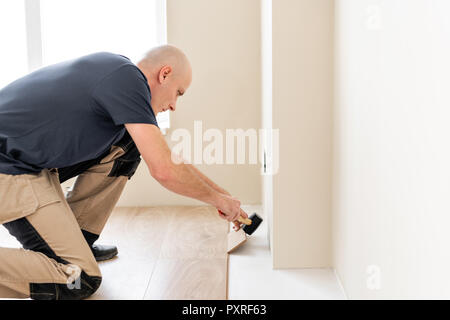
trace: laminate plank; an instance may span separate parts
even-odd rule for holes
[[[168,227],[168,231],[161,248],[161,253],[152,276],[144,299],[227,299],[227,272],[228,268],[227,235],[229,228],[229,223],[225,220],[220,218],[215,208],[203,206],[204,207],[194,207],[174,208],[174,216]]]
[[[181,208],[173,212],[174,216],[161,249],[161,258],[166,259],[196,259],[219,258],[226,258],[227,252],[227,239],[228,225],[227,221],[219,217],[218,213],[213,207],[195,207]]]
[[[151,300],[157,299],[178,300],[185,300],[189,299],[202,300],[222,300],[226,299],[227,269],[227,257],[222,258],[198,259],[159,259],[155,268],[146,294],[144,299]]]
[[[227,252],[230,253],[237,249],[241,246],[247,241],[247,237],[243,229],[239,229],[241,230],[235,231],[233,230],[228,233],[228,247]]]

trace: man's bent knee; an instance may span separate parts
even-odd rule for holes
[[[44,283],[30,283],[30,298],[37,300],[79,300],[87,298],[97,291],[103,278],[99,276],[89,276],[83,270],[80,276],[70,283],[66,284]]]

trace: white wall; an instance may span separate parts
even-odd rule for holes
[[[450,298],[450,200],[450,96],[449,83],[450,77],[450,2],[446,0],[336,0],[336,67],[334,149],[334,207],[333,222],[334,264],[349,298]],[[377,270],[380,276],[379,289],[377,290]]]

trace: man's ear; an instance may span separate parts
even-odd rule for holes
[[[172,73],[172,67],[168,65],[166,65],[162,67],[159,73],[159,79],[158,79],[161,84],[165,82]]]

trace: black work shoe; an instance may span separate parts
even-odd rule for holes
[[[96,260],[97,261],[103,261],[111,259],[118,254],[118,251],[116,246],[106,245],[100,245],[92,244],[91,249]]]

